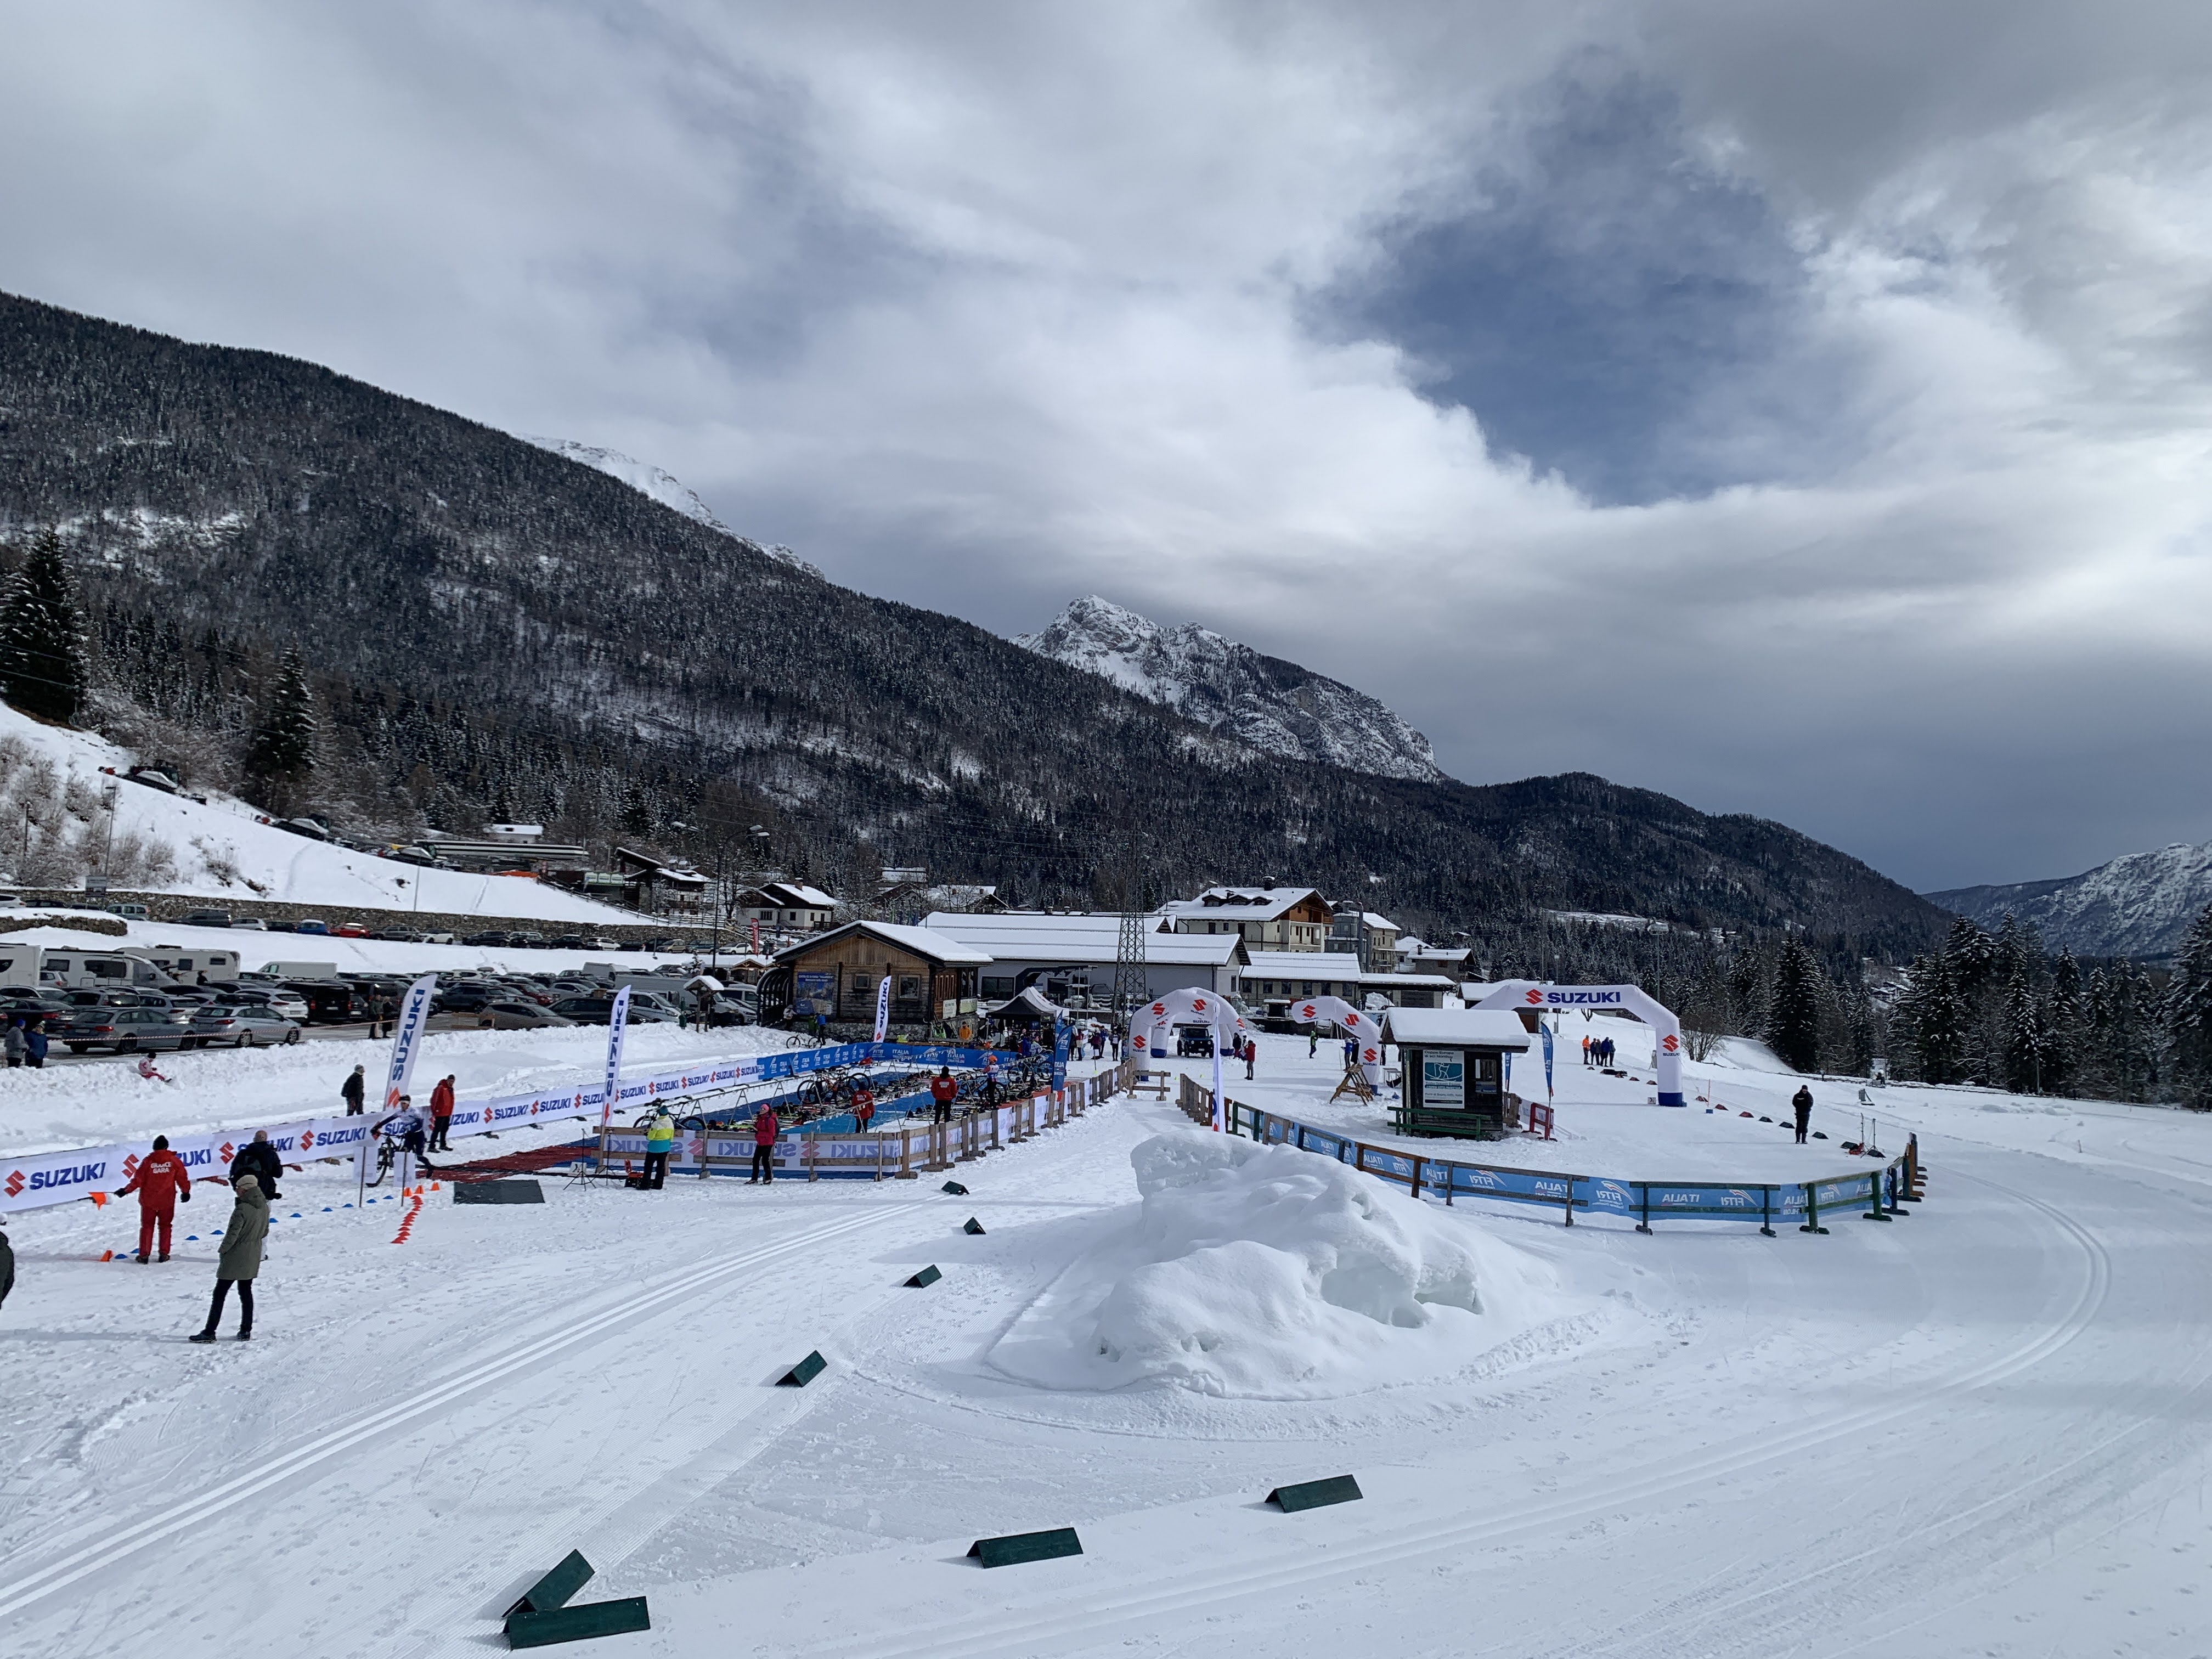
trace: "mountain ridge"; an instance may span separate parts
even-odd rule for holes
[[[2038,926],[2048,947],[2069,949],[2080,955],[2132,957],[2154,962],[2172,958],[2190,924],[2212,902],[2212,841],[2202,844],[2172,843],[2162,848],[2119,857],[2074,877],[1973,886],[1923,894],[1929,902],[1991,928],[2008,915]]]
[[[1054,620],[1036,633],[1013,636],[1016,643],[1054,660],[1100,675],[1207,727],[1272,754],[1340,765],[1358,772],[1432,782],[1447,781],[1425,737],[1378,700],[1345,684],[1235,641],[1193,621],[1169,628],[1097,595],[1073,600]]]
[[[1905,955],[1937,937],[1942,913],[1850,856],[1762,819],[1707,816],[1669,798],[1580,775],[1485,786],[1388,778],[1270,756],[962,620],[842,588],[592,468],[464,417],[293,358],[185,341],[0,295],[0,540],[58,527],[88,604],[104,687],[220,764],[250,731],[273,655],[295,644],[307,658],[325,726],[324,791],[337,817],[395,836],[429,824],[532,820],[591,846],[659,844],[706,860],[752,858],[751,823],[789,873],[832,878],[889,865],[927,865],[939,879],[997,882],[1030,902],[1107,902],[1125,863],[1154,898],[1224,880],[1293,879],[1368,898],[1421,932],[1557,908],[1650,915],[1699,928],[1827,930],[1871,954]]]

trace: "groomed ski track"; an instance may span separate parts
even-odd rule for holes
[[[2093,1108],[2067,1158],[1923,1133],[1935,1174],[1928,1202],[1887,1226],[1837,1212],[1826,1238],[1680,1225],[1649,1237],[1474,1206],[1467,1213],[1559,1264],[1602,1310],[1464,1382],[1315,1402],[1044,1395],[998,1380],[975,1357],[1084,1245],[1084,1221],[1128,1199],[1127,1147],[1176,1121],[1157,1103],[1127,1101],[962,1171],[970,1198],[900,1185],[550,1194],[543,1212],[458,1211],[434,1200],[407,1246],[388,1244],[398,1210],[276,1245],[255,1344],[198,1353],[175,1340],[204,1308],[206,1272],[71,1266],[106,1301],[66,1322],[10,1299],[5,1354],[26,1375],[11,1413],[0,1644],[26,1654],[212,1653],[233,1643],[245,1604],[263,1645],[317,1654],[429,1656],[479,1651],[520,1585],[574,1547],[601,1568],[590,1595],[649,1594],[656,1627],[620,1650],[666,1655],[1443,1654],[1668,1656],[2212,1651],[2212,1609],[2196,1591],[2212,1547],[2212,1293],[2199,1267],[2212,1249],[2212,1124]],[[1064,1523],[1080,1528],[1084,1557],[985,1574],[961,1558],[974,1535]],[[1357,1472],[1365,1502],[1286,1517],[1257,1502],[1278,1481]],[[774,1389],[774,1376],[817,1346],[832,1368],[805,1391]],[[928,1293],[897,1286],[929,1260],[948,1276]]]

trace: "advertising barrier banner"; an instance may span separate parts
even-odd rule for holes
[[[978,1048],[887,1043],[838,1044],[691,1061],[682,1069],[621,1079],[607,1109],[617,1114],[643,1109],[663,1097],[727,1089],[872,1061],[979,1068],[988,1051]],[[112,1190],[128,1182],[128,1170],[151,1151],[150,1136],[0,1160],[0,1213],[21,1211],[79,1200],[96,1190]],[[290,1163],[360,1151],[373,1116],[302,1117],[170,1138],[196,1181],[204,1173],[227,1176],[230,1159],[258,1129],[266,1129],[281,1158]],[[495,1133],[528,1123],[597,1118],[601,1115],[605,1085],[595,1079],[525,1095],[457,1101],[448,1138]]]

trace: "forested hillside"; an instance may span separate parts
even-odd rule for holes
[[[941,879],[1000,882],[1027,902],[1091,901],[1133,836],[1152,896],[1216,879],[1304,881],[1369,901],[1431,933],[1559,908],[1634,913],[1705,928],[1812,927],[1854,949],[1904,957],[1937,936],[1939,912],[1859,862],[1773,823],[1703,814],[1663,796],[1576,775],[1486,787],[1395,780],[1260,754],[1116,687],[952,618],[847,591],[535,445],[298,361],[173,339],[0,295],[0,536],[18,560],[40,532],[57,529],[89,617],[95,696],[83,718],[203,770],[238,767],[288,649],[303,655],[323,728],[301,799],[365,832],[526,818],[595,845],[629,837],[712,860],[747,856],[749,826],[766,824],[775,862],[830,879],[870,864],[927,865]]]

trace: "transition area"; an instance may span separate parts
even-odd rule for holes
[[[1890,1226],[1839,1220],[1822,1237],[1691,1219],[1652,1232],[1408,1192],[1319,1156],[1210,1133],[1168,1099],[1123,1096],[929,1180],[673,1180],[658,1193],[540,1178],[543,1203],[453,1204],[447,1185],[347,1210],[351,1170],[310,1164],[286,1181],[261,1273],[254,1341],[194,1347],[228,1195],[196,1197],[171,1263],[101,1262],[118,1219],[84,1204],[11,1218],[19,1282],[0,1312],[0,1647],[46,1656],[229,1654],[247,1626],[260,1651],[404,1658],[501,1650],[503,1616],[574,1551],[593,1572],[581,1601],[650,1605],[650,1628],[593,1638],[579,1654],[817,1656],[1511,1654],[2185,1653],[2212,1650],[2212,1524],[2199,1500],[2212,1470],[2212,1290],[2186,1265],[2212,1248],[2212,1121],[2171,1112],[1905,1086],[1875,1092],[1881,1140],[1919,1135],[1929,1196]],[[1686,1110],[1648,1106],[1649,1078],[1562,1068],[1553,1137],[1484,1145],[1481,1158],[1671,1179],[1807,1180],[1848,1166],[1864,1115],[1854,1084],[1812,1079],[1822,1141],[1802,1148],[1778,1128],[1796,1077],[1685,1063]],[[1265,1036],[1235,1098],[1382,1144],[1384,1108],[1326,1099],[1342,1060],[1303,1037]]]

